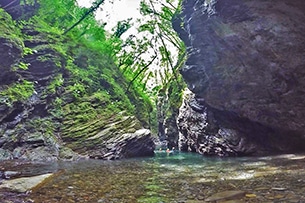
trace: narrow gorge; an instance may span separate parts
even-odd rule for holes
[[[305,0],[181,0],[175,1],[139,0],[137,9],[134,1],[126,0],[114,1],[94,0],[81,2],[90,4],[88,7],[82,7],[78,0],[0,0],[0,203],[7,203],[167,203],[200,203],[204,202],[223,203],[269,203],[274,202],[297,203],[305,202],[305,118]],[[113,7],[121,4],[125,13],[132,4],[132,11],[139,11],[140,18],[118,21],[116,27],[106,31],[107,23],[124,13],[119,12],[98,21],[98,12],[111,13],[107,4]],[[137,30],[136,34],[126,35],[131,30]]]

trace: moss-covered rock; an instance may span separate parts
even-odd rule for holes
[[[35,160],[51,160],[64,159],[73,160],[86,157],[112,159],[137,156],[152,155],[154,146],[150,133],[138,134],[138,130],[143,128],[142,124],[148,119],[144,116],[138,119],[135,115],[141,116],[147,103],[139,98],[135,89],[132,96],[126,94],[127,83],[120,71],[115,65],[112,56],[93,46],[89,46],[86,41],[75,39],[71,35],[63,36],[58,34],[58,29],[53,27],[48,30],[48,24],[35,16],[29,20],[15,21],[4,11],[0,9],[0,28],[5,30],[0,36],[0,50],[6,51],[0,73],[0,159],[21,158]],[[116,151],[115,155],[109,157],[109,152]],[[130,140],[139,144],[128,144]],[[133,146],[137,150],[128,150]],[[126,138],[127,133],[130,137]]]
[[[7,85],[11,83],[16,81],[18,79],[15,74],[11,71],[11,66],[16,63],[18,62],[18,61],[22,56],[22,54],[24,46],[21,36],[21,34],[20,30],[16,27],[16,23],[12,20],[11,16],[2,9],[0,7],[0,43],[1,61],[0,68],[1,66],[0,76],[1,80],[0,81],[0,85]]]

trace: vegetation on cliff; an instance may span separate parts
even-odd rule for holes
[[[111,126],[110,130],[122,133],[134,132],[142,126],[147,128],[151,127],[154,116],[154,105],[153,97],[162,87],[167,88],[171,77],[176,78],[178,68],[167,75],[168,79],[155,89],[147,91],[146,82],[152,75],[145,70],[151,63],[145,63],[143,59],[130,61],[135,52],[126,52],[123,48],[130,45],[131,41],[124,41],[119,38],[124,31],[120,22],[114,34],[107,33],[104,28],[104,24],[96,21],[92,12],[100,2],[95,2],[91,8],[79,8],[73,0],[65,1],[57,0],[55,1],[25,1],[26,5],[18,5],[7,10],[12,15],[13,19],[4,10],[0,9],[1,18],[0,49],[8,55],[3,58],[0,89],[0,115],[1,135],[3,139],[2,148],[2,155],[8,152],[13,152],[5,158],[20,157],[26,149],[32,148],[33,142],[38,146],[51,146],[55,154],[61,153],[62,144],[82,153],[95,146],[107,147],[90,140],[112,123],[116,123],[115,128]],[[173,65],[166,49],[161,52],[161,59],[169,68]],[[135,45],[141,49],[153,46],[146,39]],[[154,24],[150,22],[152,26],[159,26],[161,22],[155,20]],[[138,118],[132,121],[126,118],[134,115]],[[160,32],[158,37],[163,39]],[[164,43],[159,50],[165,47]],[[142,32],[148,31],[143,28]]]

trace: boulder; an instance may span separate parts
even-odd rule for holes
[[[234,133],[231,129],[223,128],[217,125],[212,111],[211,111],[205,106],[198,104],[195,99],[195,95],[189,91],[184,91],[184,98],[182,106],[181,106],[177,120],[179,131],[179,150],[185,151],[196,152],[205,155],[209,155],[228,156],[237,155],[237,151],[238,144],[240,140],[234,140],[237,138],[230,135]],[[234,139],[229,139],[232,137]]]
[[[63,137],[63,141],[65,141],[66,146],[70,148],[77,153],[87,157],[97,159],[112,160],[126,158],[149,156],[153,156],[155,147],[154,139],[151,135],[150,130],[142,128],[140,128],[140,122],[133,116],[119,116],[115,120],[104,126],[102,130],[98,131],[97,133],[93,133],[83,134],[77,138],[77,141],[72,139],[69,137]],[[100,128],[100,124],[96,126],[92,126],[92,130],[95,127]]]
[[[305,17],[304,12],[305,2],[301,0],[290,1],[286,0],[279,0],[275,2],[260,0],[234,0],[196,1],[184,0],[182,9],[183,29],[179,27],[176,19],[173,24],[187,47],[188,57],[185,66],[181,69],[181,73],[189,88],[195,95],[193,101],[187,105],[193,104],[190,114],[195,111],[203,116],[207,112],[214,117],[212,123],[217,125],[215,132],[209,135],[218,137],[220,129],[225,129],[226,141],[235,143],[233,150],[239,154],[257,154],[291,152],[303,151],[305,147],[305,107],[302,103],[305,99],[305,62],[304,58],[305,42],[304,27]],[[203,139],[203,133],[195,132],[198,140]]]
[[[97,102],[91,98],[84,98],[84,100],[65,105],[65,113],[63,116],[63,125],[61,129],[61,134],[60,136],[65,146],[83,157],[87,157],[97,159],[113,159],[126,158],[138,156],[154,155],[154,139],[151,135],[149,130],[142,130],[144,127],[137,117],[124,110],[119,112],[109,111],[103,103]],[[84,113],[80,107],[86,105],[86,111],[90,110],[94,113],[99,113],[96,115],[93,114],[92,118],[85,120],[85,116]]]
[[[109,160],[126,158],[139,157],[149,156],[153,156],[154,154],[155,145],[150,135],[150,130],[146,129],[140,129],[133,133],[129,133],[123,134],[121,136],[113,138],[107,141],[107,144],[111,147],[108,152],[102,155],[102,158],[105,159]]]
[[[32,189],[33,189],[47,180],[47,179],[52,177],[53,175],[52,173],[48,173],[48,174],[39,175],[30,177],[25,177],[8,180],[3,180],[1,184],[0,185],[0,189],[7,189],[17,192],[23,193],[31,190]]]

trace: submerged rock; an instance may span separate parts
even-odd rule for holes
[[[225,143],[236,139],[236,145],[232,147],[238,154],[260,154],[305,151],[305,124],[304,120],[305,110],[303,103],[305,99],[305,74],[304,70],[305,64],[304,57],[305,44],[304,27],[305,17],[304,13],[305,7],[305,2],[301,0],[292,1],[286,0],[280,0],[275,2],[260,0],[256,1],[244,0],[236,0],[194,1],[184,0],[182,15],[184,29],[179,28],[179,22],[174,21],[174,26],[187,47],[188,58],[181,72],[190,90],[195,93],[195,101],[189,101],[189,115],[195,111],[203,116],[207,110],[208,114],[213,114],[213,119],[209,125],[217,124],[217,129],[230,129],[225,131]],[[205,139],[203,135],[197,132],[193,132],[196,139]],[[220,131],[211,132],[208,130],[211,136],[218,136]],[[195,124],[190,122],[186,125]]]
[[[31,177],[25,177],[9,180],[3,180],[0,185],[0,189],[8,189],[15,192],[26,192],[36,187],[47,179],[51,177],[54,174],[42,174],[44,175],[40,175]]]

